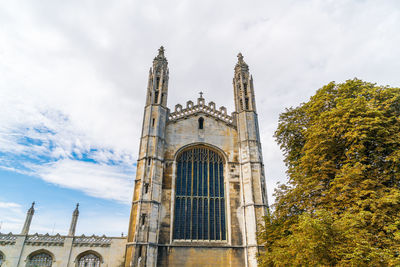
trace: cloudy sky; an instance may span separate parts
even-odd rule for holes
[[[305,101],[321,86],[331,81],[341,82],[356,77],[382,85],[400,86],[400,1],[335,0],[283,1],[126,1],[74,0],[68,1],[41,0],[37,1],[0,1],[0,231],[17,233],[21,230],[26,211],[33,200],[38,203],[30,232],[66,234],[75,202],[81,203],[81,213],[77,233],[117,235],[126,233],[138,150],[148,71],[159,46],[164,45],[169,63],[170,74],[168,107],[196,99],[202,90],[206,99],[228,107],[229,112],[233,111],[232,77],[237,53],[242,52],[253,74],[270,202],[276,182],[286,180],[282,155],[273,138],[279,115],[287,107],[296,106]]]

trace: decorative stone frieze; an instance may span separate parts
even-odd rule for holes
[[[49,235],[48,233],[43,235],[41,234],[36,233],[33,235],[28,235],[25,241],[25,244],[35,246],[62,246],[64,245],[65,237],[62,236],[58,234],[54,235]]]
[[[111,245],[111,241],[112,239],[105,236],[106,235],[100,236],[94,236],[96,235],[89,236],[81,235],[83,236],[75,237],[73,244],[75,246],[79,246],[98,247],[107,247]]]
[[[0,233],[0,245],[14,245],[16,241],[17,237],[17,236],[11,233],[7,234]]]

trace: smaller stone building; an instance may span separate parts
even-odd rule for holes
[[[116,267],[123,266],[126,242],[126,237],[86,236],[75,236],[75,231],[79,214],[78,205],[73,213],[71,224],[68,235],[64,236],[58,234],[54,235],[44,234],[29,234],[29,230],[34,212],[34,202],[28,211],[24,226],[20,234],[8,234],[0,233],[0,266],[3,267],[43,267]]]

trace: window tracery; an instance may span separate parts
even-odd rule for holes
[[[41,252],[43,253],[36,254],[32,256],[30,256],[28,262],[27,267],[51,267],[52,265],[53,260],[51,255],[47,254],[49,253]]]
[[[224,167],[222,155],[204,146],[187,149],[177,157],[177,173],[176,186],[174,227],[173,238],[176,240],[202,240],[207,241],[214,240],[225,241],[226,237],[225,204],[223,171]]]
[[[90,254],[86,254],[81,257],[80,258],[78,262],[78,266],[81,267],[100,267],[100,258],[94,254],[92,253],[88,253]]]

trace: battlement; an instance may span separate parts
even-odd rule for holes
[[[217,110],[214,102],[209,102],[207,106],[205,103],[205,99],[201,97],[197,99],[197,103],[195,106],[193,101],[186,101],[186,108],[183,108],[181,104],[176,104],[174,112],[170,113],[168,117],[169,121],[174,121],[199,113],[205,113],[205,114],[213,117],[233,126],[235,125],[234,114],[228,115],[226,107],[222,106]]]
[[[74,246],[80,246],[101,247],[110,246],[112,238],[106,237],[105,235],[101,236],[94,236],[96,235],[89,236],[81,235],[83,236],[75,237],[74,242],[73,241]]]
[[[11,233],[7,234],[0,233],[0,245],[14,245],[16,241],[17,237],[17,236]]]
[[[64,246],[64,243],[67,238],[73,238],[73,245],[81,247],[109,247],[113,239],[127,239],[124,237],[108,237],[104,235],[100,236],[95,235],[89,236],[82,235],[80,236],[64,236],[59,234],[51,235],[47,233],[46,234],[42,234],[35,233],[35,234],[26,236],[24,243],[28,245],[37,246]],[[15,245],[17,238],[25,236],[11,233],[6,234],[4,233],[0,233],[0,245]]]
[[[35,233],[34,235],[30,235],[26,237],[25,243],[29,245],[34,245],[39,246],[43,245],[48,246],[62,246],[64,245],[65,237],[63,237],[59,234],[53,235],[45,234],[41,234]]]

